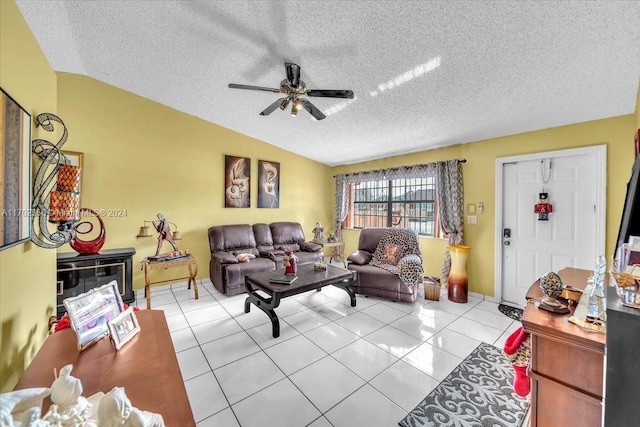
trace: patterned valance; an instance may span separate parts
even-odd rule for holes
[[[436,175],[438,165],[444,162],[431,162],[431,163],[374,170],[335,175],[336,182],[342,184],[349,184],[362,182],[401,179],[423,178]],[[463,164],[466,160],[457,160]]]

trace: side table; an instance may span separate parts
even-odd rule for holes
[[[347,266],[344,256],[344,242],[342,241],[330,242],[326,241],[322,242],[314,241],[312,242],[322,246],[323,250],[330,249],[333,251],[330,257],[329,264],[334,258],[342,261],[345,269]]]
[[[199,296],[196,277],[198,270],[198,259],[190,253],[189,256],[170,260],[157,260],[146,258],[143,261],[145,277],[145,295],[147,302],[147,309],[151,309],[151,297],[150,286],[158,284],[172,282],[177,280],[188,279],[188,289],[191,289],[192,283],[196,299],[199,299]],[[151,271],[178,267],[182,267],[187,265],[189,274],[190,275],[169,280],[151,281]]]

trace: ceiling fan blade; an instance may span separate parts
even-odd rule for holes
[[[321,120],[327,117],[325,115],[316,107],[310,102],[305,99],[301,99],[302,103],[302,107],[306,110],[317,120]]]
[[[287,80],[292,88],[297,88],[300,82],[300,66],[294,63],[286,62],[285,61],[285,65]]]
[[[343,98],[353,99],[354,95],[353,91],[349,90],[306,90],[306,96],[319,97]]]
[[[230,88],[240,89],[257,90],[278,93],[280,92],[280,89],[257,86],[248,85],[240,84],[234,84],[232,83],[227,86]]]
[[[286,96],[285,98],[281,98],[277,100],[260,113],[260,115],[266,116],[270,114],[278,108],[279,108],[280,104],[287,99]]]

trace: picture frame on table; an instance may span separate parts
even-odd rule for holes
[[[0,213],[4,213],[0,219],[0,251],[29,240],[31,236],[31,185],[32,181],[31,130],[31,116],[8,94],[0,87],[0,195]]]
[[[76,166],[80,168],[80,171],[83,171],[83,153],[74,151],[61,150],[62,153],[66,158],[69,162],[68,164],[72,166]],[[80,181],[78,185],[78,191],[80,195],[78,207],[82,207],[80,200],[82,196],[82,175],[80,175]]]
[[[113,344],[116,350],[120,349],[140,332],[140,326],[134,311],[132,307],[131,306],[112,319],[108,321],[108,324]]]
[[[118,288],[117,282],[114,280],[106,284],[74,297],[67,298],[63,302],[70,320],[71,328],[76,332],[78,340],[78,349],[80,352],[109,334],[109,329],[108,322],[112,319],[116,317],[124,311],[123,304]]]

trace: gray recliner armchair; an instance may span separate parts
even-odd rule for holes
[[[357,279],[352,288],[355,293],[386,298],[396,301],[415,302],[419,287],[423,279],[422,257],[417,233],[413,230],[404,228],[366,228],[361,230],[359,239],[358,250],[348,257],[348,269],[357,271]]]

